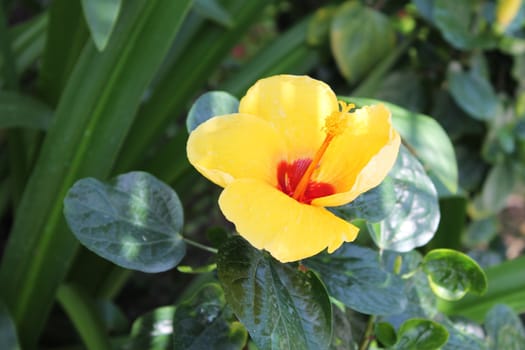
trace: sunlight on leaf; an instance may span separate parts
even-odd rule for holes
[[[186,126],[189,133],[202,123],[211,118],[218,115],[223,115],[238,112],[239,100],[229,93],[222,91],[210,91],[200,96],[193,104],[187,115]]]
[[[462,298],[469,291],[479,295],[484,293],[487,288],[487,278],[484,272],[478,264],[472,259],[466,255],[457,251],[449,249],[437,249],[431,251],[424,257],[422,265],[423,269],[427,275],[432,289],[436,295],[446,300],[457,300]]]
[[[225,291],[226,299],[240,320],[244,324],[254,341],[260,349],[280,349],[315,350],[328,348],[332,331],[332,321],[331,306],[324,286],[313,272],[304,273],[288,264],[282,264],[271,258],[268,254],[254,248],[240,237],[234,236],[219,250],[218,263],[218,277]]]
[[[92,178],[78,180],[68,193],[64,202],[64,213],[71,229],[81,243],[91,250],[118,265],[146,272],[161,272],[176,266],[185,254],[185,244],[181,235],[183,221],[182,206],[176,194],[172,189],[149,174],[141,172],[131,172],[118,177],[109,185]]]
[[[122,0],[82,0],[82,5],[85,17],[94,42],[99,51],[103,51],[108,43],[109,39],[119,15]]]
[[[413,157],[405,147],[401,147],[396,163],[388,176],[393,180],[396,203],[386,218],[377,223],[368,223],[368,227],[375,243],[382,249],[392,250],[400,252],[406,252],[429,242],[435,234],[440,218],[439,206],[436,191],[432,182],[428,177],[420,163]]]

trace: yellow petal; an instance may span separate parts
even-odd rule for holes
[[[325,197],[318,198],[312,201],[312,205],[325,206],[335,206],[348,203],[362,193],[380,184],[392,167],[396,159],[400,143],[400,138],[397,132],[393,129],[389,110],[383,105],[375,105],[359,109],[350,115],[348,128],[343,134],[335,137],[324,155],[315,181],[326,182],[332,184],[336,190],[335,194]]]
[[[334,215],[323,208],[300,203],[264,182],[248,179],[233,181],[223,191],[219,199],[220,208],[227,219],[234,223],[239,234],[249,241],[255,248],[267,250],[274,257],[282,262],[295,261],[312,256],[327,248],[330,253],[336,250],[343,242],[354,240],[358,232],[358,228]]]
[[[255,116],[239,114],[233,114],[212,118],[200,125],[190,134],[187,144],[187,153],[190,163],[203,175],[220,186],[224,187],[234,180],[242,178],[252,178],[267,182],[273,185],[277,184],[276,171],[276,165],[281,158],[285,146],[282,138],[270,124],[264,120]]]
[[[307,156],[311,157],[322,142],[325,136],[323,129],[326,117],[339,108],[336,96],[329,86],[322,82],[305,76],[279,75],[260,80],[247,91],[246,96],[241,99],[239,109],[241,113],[256,115],[269,121],[278,128],[285,137],[289,150],[288,157],[289,161]]]

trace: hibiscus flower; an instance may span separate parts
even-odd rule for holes
[[[331,213],[326,207],[348,204],[358,196],[381,183],[395,162],[400,144],[400,137],[392,127],[390,111],[383,105],[368,106],[358,109],[339,100],[327,84],[306,76],[279,75],[260,80],[250,88],[240,102],[238,113],[216,116],[204,122],[191,132],[187,145],[187,152],[190,163],[203,175],[224,189],[219,197],[219,206],[226,218],[235,224],[237,232],[256,248],[265,250],[281,262],[295,261],[312,256],[327,248],[330,254],[344,242],[354,241],[359,228]]]

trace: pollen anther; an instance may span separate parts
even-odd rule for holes
[[[348,117],[349,119],[348,113],[352,108],[356,108],[354,104],[347,104],[342,101],[338,101],[341,108],[341,110],[332,112],[325,120],[325,125],[324,129],[327,135],[333,137],[342,134],[346,130],[348,123]]]
[[[338,101],[340,106],[341,110],[332,112],[325,120],[325,125],[324,129],[326,133],[325,140],[317,151],[294,191],[292,197],[299,201],[302,201],[309,182],[310,182],[314,171],[319,165],[321,159],[333,138],[343,133],[348,126],[348,121],[349,117],[348,113],[352,108],[356,108],[354,104],[347,104],[342,101]]]

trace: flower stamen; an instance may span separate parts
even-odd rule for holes
[[[302,201],[306,190],[311,180],[311,177],[313,173],[318,166],[331,141],[337,136],[342,134],[346,129],[348,125],[348,120],[349,116],[348,113],[352,108],[356,108],[354,104],[347,104],[342,101],[338,101],[342,111],[333,111],[325,120],[325,124],[324,129],[326,136],[320,147],[316,152],[313,158],[294,191],[292,197],[298,201]]]

